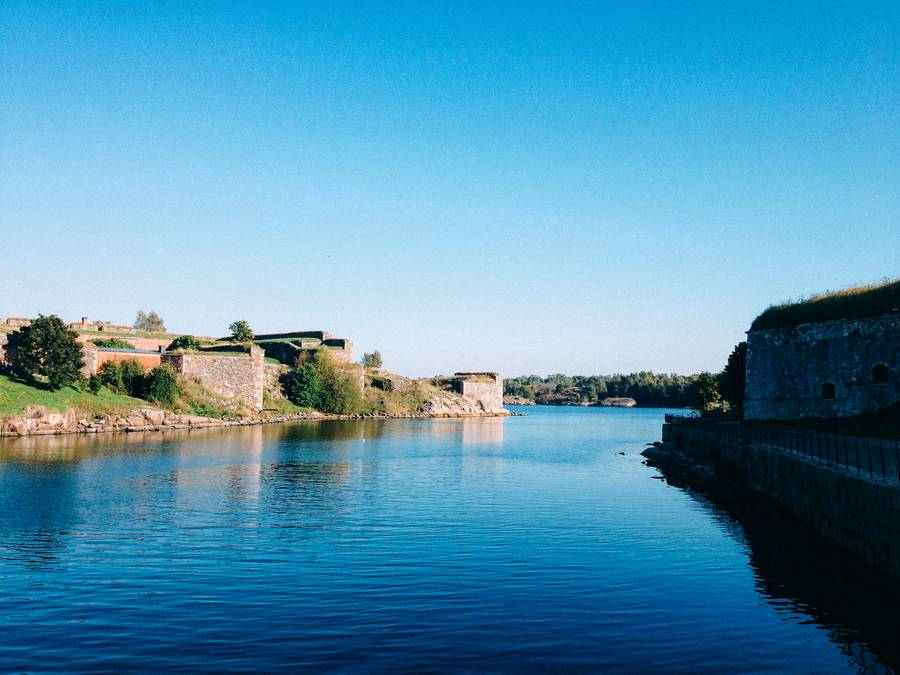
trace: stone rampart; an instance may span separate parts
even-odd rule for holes
[[[900,401],[900,314],[877,318],[804,324],[796,327],[749,331],[748,339],[746,398],[744,411],[746,419],[788,419],[804,417],[832,418],[859,415]]]
[[[735,464],[753,488],[829,539],[850,550],[888,574],[900,579],[900,487],[896,484],[870,480],[829,468],[795,456],[730,437],[720,436],[679,425],[666,424],[663,429],[663,439],[674,443],[687,454],[700,461],[719,460]]]
[[[241,401],[254,410],[261,410],[263,406],[263,394],[266,380],[263,350],[251,345],[249,354],[237,353],[208,353],[172,352],[161,355],[162,363],[170,365],[176,372],[196,380],[208,389],[227,398]]]
[[[484,373],[455,373],[452,379],[453,391],[468,397],[479,403],[486,412],[495,412],[503,409],[503,381],[499,374],[490,372]]]

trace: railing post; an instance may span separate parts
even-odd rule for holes
[[[879,444],[880,455],[882,472],[883,481],[887,480],[886,479],[885,469],[884,454],[884,443],[882,440]]]
[[[859,449],[859,437],[854,437],[855,452],[856,460],[857,475],[860,476],[861,474],[860,464]]]
[[[900,443],[895,441],[894,444],[895,470],[896,468],[898,482],[900,482]]]

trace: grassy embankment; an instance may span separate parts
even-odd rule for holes
[[[148,406],[147,402],[140,399],[114,393],[104,388],[96,394],[70,386],[54,391],[38,386],[34,386],[7,375],[0,375],[0,415],[7,416],[21,414],[27,405],[40,405],[51,411],[62,412],[70,408],[89,416],[121,413],[128,410]]]
[[[875,284],[822,293],[808,298],[769,307],[752,322],[751,330],[761,330],[792,327],[806,323],[825,321],[870,318],[900,311],[900,279],[892,279]]]
[[[74,409],[79,415],[91,418],[98,415],[112,415],[123,414],[130,410],[149,407],[166,409],[178,413],[216,418],[240,416],[249,416],[251,412],[206,389],[199,384],[187,378],[178,378],[180,394],[171,406],[163,406],[156,402],[116,393],[103,386],[96,394],[76,386],[67,386],[55,391],[48,389],[41,383],[29,383],[9,375],[0,375],[0,416],[12,416],[22,414],[28,405],[40,405],[50,411],[59,412]]]

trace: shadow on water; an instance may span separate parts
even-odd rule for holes
[[[758,590],[778,612],[807,615],[812,622],[826,629],[831,639],[859,672],[900,672],[900,584],[861,561],[852,554],[823,537],[789,514],[760,499],[729,499],[718,496],[714,497],[682,484],[670,485],[686,491],[705,508],[711,510],[729,533],[746,546]]]

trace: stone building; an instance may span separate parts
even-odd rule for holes
[[[822,418],[847,417],[875,411],[900,401],[900,312],[873,317],[822,321],[765,329],[752,329],[748,332],[747,345],[746,393],[744,415],[746,419],[788,419],[806,417]]]

